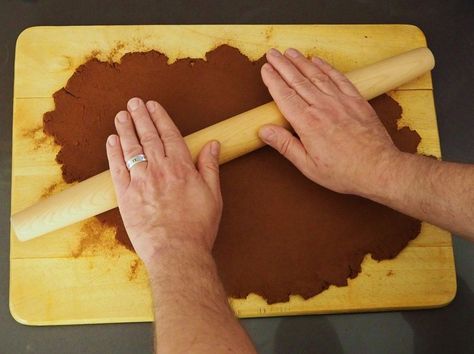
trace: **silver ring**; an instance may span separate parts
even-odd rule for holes
[[[144,154],[139,154],[134,156],[125,162],[128,170],[131,170],[132,167],[139,163],[148,161],[147,160],[146,157]]]

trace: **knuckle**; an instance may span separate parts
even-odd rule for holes
[[[282,95],[282,101],[287,102],[289,102],[294,101],[294,100],[298,94],[297,94],[296,90],[292,89],[293,88],[289,88],[283,92]]]
[[[319,119],[321,116],[325,116],[329,113],[327,108],[323,106],[319,107],[315,107],[315,106],[310,105],[306,107],[305,106],[304,115],[308,120],[312,122]]]
[[[322,60],[321,67],[324,71],[328,72],[332,69],[333,69],[332,65],[325,61],[323,61]]]
[[[141,136],[140,137],[140,143],[143,145],[150,145],[148,144],[153,143],[157,142],[159,137],[158,136],[156,133],[148,132],[150,133],[146,133]]]
[[[339,85],[344,87],[349,88],[354,91],[358,92],[358,91],[354,85],[349,79],[347,76],[342,73],[336,71],[335,75],[334,73],[335,80]]]
[[[121,153],[120,149],[108,149],[107,151],[109,162],[112,159],[116,159],[121,158],[122,152]]]
[[[154,180],[158,183],[163,180],[166,176],[166,170],[162,168],[156,166],[156,165],[157,164],[153,165],[154,164],[150,165],[150,169],[149,169],[151,174],[154,178]]]
[[[298,88],[299,87],[303,88],[307,87],[311,84],[309,80],[305,77],[301,77],[299,78],[295,78],[289,82],[294,87]]]
[[[141,154],[143,150],[141,146],[137,145],[133,145],[126,148],[124,148],[124,153],[127,159],[128,159],[136,155]]]
[[[204,168],[213,173],[216,174],[219,172],[219,166],[216,164],[209,162],[204,164]]]
[[[325,83],[329,82],[329,78],[326,74],[322,73],[318,73],[311,75],[310,79],[312,83],[317,84]]]
[[[291,144],[291,140],[287,137],[283,139],[282,139],[279,146],[279,150],[282,155],[287,155],[290,150]]]
[[[362,96],[356,92],[356,93],[353,94],[349,96],[353,102],[354,104],[359,105],[364,107],[369,106],[366,108],[369,108],[373,110],[372,108],[366,99]]]
[[[162,131],[160,135],[163,140],[175,140],[182,139],[182,137],[180,133],[175,129],[166,129]]]
[[[173,162],[165,165],[164,172],[168,179],[175,182],[182,182],[186,180],[189,176],[193,174],[193,169],[195,170],[194,166],[189,166],[188,164],[176,162]]]
[[[345,76],[340,72],[334,68],[332,67],[328,67],[327,73],[329,74],[327,75],[332,75],[339,78],[345,78]]]
[[[309,105],[304,108],[304,112],[306,116],[317,116],[318,112],[318,109],[312,105]]]
[[[311,105],[306,107],[305,108],[303,118],[305,124],[311,127],[317,124],[320,120],[320,115],[324,113],[325,109],[323,108],[318,108]]]
[[[134,196],[131,198],[135,198],[140,199],[141,197],[141,193],[144,191],[148,190],[149,186],[146,179],[142,173],[139,173],[134,175],[134,176],[131,180],[131,186],[132,184],[134,190],[138,191],[138,193]]]
[[[112,175],[114,175],[118,177],[120,177],[125,174],[125,172],[124,168],[116,166],[117,167],[113,167],[111,170]]]

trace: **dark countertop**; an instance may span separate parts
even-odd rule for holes
[[[404,23],[417,25],[423,30],[438,62],[433,73],[435,99],[443,156],[445,160],[474,164],[474,99],[472,85],[474,77],[474,4],[473,0],[429,1],[363,0],[345,1],[339,0],[317,1],[201,1],[157,1],[83,0],[72,2],[61,0],[0,0],[0,196],[3,201],[0,206],[0,353],[152,353],[152,325],[148,323],[46,327],[30,327],[17,324],[9,314],[8,303],[10,187],[11,159],[11,136],[14,52],[16,36],[25,28],[36,25],[150,24],[233,23],[312,23],[316,24],[369,23]],[[454,244],[458,285],[457,296],[451,304],[443,309],[361,314],[325,315],[242,320],[261,353],[474,353],[473,329],[474,325],[474,245],[455,237]]]

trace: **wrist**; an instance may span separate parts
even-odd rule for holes
[[[169,239],[164,242],[158,242],[149,248],[146,255],[140,255],[148,271],[153,272],[157,269],[162,268],[171,263],[175,264],[176,263],[180,266],[185,264],[187,259],[212,259],[212,254],[210,249],[204,243],[187,240],[185,241],[178,239]]]
[[[368,175],[367,182],[363,192],[359,194],[366,198],[382,204],[389,204],[395,198],[400,198],[403,190],[405,190],[404,185],[409,182],[412,172],[410,167],[414,159],[419,157],[416,155],[395,150],[381,155],[379,161],[376,166]]]
[[[133,229],[127,228],[127,231],[137,254],[146,265],[155,263],[157,258],[159,258],[162,254],[175,253],[194,249],[211,254],[215,234],[211,233],[207,233],[203,230],[192,230],[189,228],[181,228],[161,226],[147,229]]]
[[[176,301],[176,293],[184,294],[200,294],[195,296],[195,301],[206,301],[202,299],[211,299],[222,293],[222,300],[226,298],[219,280],[216,264],[211,252],[201,247],[193,247],[173,245],[162,249],[152,257],[148,259],[144,262],[148,273],[151,288],[156,301],[162,301],[169,294],[175,293],[173,296]]]

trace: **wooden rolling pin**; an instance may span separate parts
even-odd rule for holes
[[[11,218],[12,227],[19,240],[26,241],[75,223],[117,207],[114,189],[109,171],[105,171],[35,204],[15,214]],[[258,129],[265,124],[277,124],[283,126],[288,126],[287,121],[282,116],[274,102],[270,102],[184,137],[194,159],[204,144],[213,139],[220,141],[221,145],[220,163],[226,162],[262,147],[264,143],[258,138]],[[422,75],[434,67],[434,58],[429,48],[418,48],[348,73],[347,76],[363,96],[368,100],[393,89]]]

